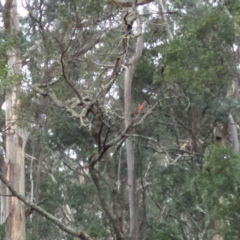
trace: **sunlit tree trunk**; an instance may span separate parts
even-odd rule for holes
[[[18,127],[17,115],[15,110],[19,102],[18,97],[20,86],[19,84],[12,84],[6,92],[5,102],[6,106],[6,158],[5,162],[6,166],[6,177],[15,190],[24,196],[25,181],[24,183],[24,150],[26,141],[23,130]],[[6,200],[6,240],[25,240],[25,212],[23,203],[15,197],[7,197]],[[19,31],[19,20],[17,12],[17,7],[16,0],[6,0],[4,7],[4,23],[5,31],[8,36],[13,38],[16,37]],[[8,78],[19,83],[18,79],[21,78],[22,70],[22,63],[20,57],[20,51],[14,46],[10,46],[7,52],[9,73],[8,74]],[[10,196],[10,192],[7,189],[6,193]]]

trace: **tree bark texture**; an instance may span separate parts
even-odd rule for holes
[[[20,85],[18,84],[13,86],[6,91],[5,101],[6,107],[6,157],[5,161],[6,167],[6,177],[15,190],[24,196],[25,185],[24,178],[24,152],[26,141],[24,137],[24,131],[17,126],[17,116],[15,110],[18,104],[18,94],[20,90]],[[6,240],[25,240],[25,217],[24,204],[20,200],[15,197],[7,197],[5,209],[6,215],[5,217],[6,221]],[[12,37],[16,37],[19,31],[19,20],[17,12],[17,5],[16,0],[6,0],[4,7],[4,25],[6,34]],[[14,47],[10,47],[7,52],[9,73],[8,74],[8,79],[21,77],[22,71],[22,64],[19,50]],[[10,195],[10,193],[7,189],[6,193]]]

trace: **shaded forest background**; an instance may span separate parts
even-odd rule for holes
[[[0,31],[0,100],[3,105],[5,92],[13,85],[21,83],[20,104],[14,109],[18,115],[17,124],[29,133],[25,151],[25,200],[29,203],[34,203],[56,218],[65,226],[87,234],[78,238],[26,203],[26,240],[119,239],[128,239],[130,228],[128,189],[128,170],[125,139],[131,139],[134,147],[138,233],[138,240],[169,240],[240,239],[239,221],[240,215],[240,192],[239,155],[233,147],[229,116],[233,118],[238,132],[239,113],[240,13],[240,2],[231,0],[206,1],[202,0],[157,0],[135,8],[115,6],[96,0],[44,0],[38,1],[32,0],[23,4],[27,11],[27,16],[20,16],[20,31],[16,36]],[[143,33],[143,49],[132,77],[131,125],[127,129],[124,124],[125,94],[124,76],[128,62],[134,54],[139,37],[136,21],[141,18]],[[12,47],[19,49],[23,63],[23,75],[8,76],[7,49]],[[1,153],[5,157],[5,135],[6,130],[4,110],[2,109],[0,123],[2,136]],[[5,234],[5,220],[1,218],[1,240]],[[145,104],[142,113],[134,114],[139,104]],[[4,6],[0,6],[3,14]]]

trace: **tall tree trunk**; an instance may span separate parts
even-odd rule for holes
[[[20,89],[20,85],[14,85],[6,91],[5,101],[6,105],[6,178],[17,192],[24,195],[25,186],[24,177],[24,151],[26,140],[24,136],[24,131],[17,126],[17,116],[15,110],[19,102],[18,97]],[[23,203],[15,197],[6,197],[6,238],[8,240],[25,240],[25,212]],[[10,37],[17,37],[19,30],[19,20],[17,12],[17,5],[16,0],[6,0],[4,7],[4,23],[6,35]],[[20,57],[20,51],[16,48],[12,46],[7,51],[9,73],[8,74],[8,79],[21,77],[22,71],[22,63]],[[7,190],[7,194],[11,193]]]
[[[34,200],[37,205],[39,202],[40,185],[41,175],[41,171],[43,159],[43,153],[41,152],[38,159],[38,163],[36,171],[35,187],[34,192]],[[39,238],[39,226],[38,217],[38,213],[34,213],[33,222],[33,232],[34,240],[38,240]]]
[[[136,190],[135,167],[134,151],[133,140],[130,136],[126,141],[126,153],[127,157],[128,175],[129,197],[130,224],[130,240],[138,240],[138,216],[137,211]],[[133,75],[136,64],[142,53],[143,45],[142,28],[140,19],[139,18],[136,20],[137,26],[137,32],[138,30],[137,36],[138,36],[135,53],[128,63],[124,66],[125,70],[125,80],[124,93],[125,115],[125,128],[127,128],[132,124],[131,117],[131,106],[132,100],[131,98],[132,80]]]
[[[6,219],[5,220],[6,214],[6,196],[5,198],[6,192],[6,188],[4,184],[5,183],[0,182],[0,192],[1,196],[0,199],[1,207],[0,220],[0,224],[4,224]],[[4,154],[0,154],[0,167],[1,171],[5,176],[6,174],[6,168]]]

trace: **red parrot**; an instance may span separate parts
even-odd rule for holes
[[[137,115],[141,112],[143,108],[143,104],[138,104],[138,107],[135,113],[135,115]]]

